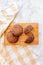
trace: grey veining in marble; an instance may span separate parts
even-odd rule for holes
[[[32,46],[31,49],[38,58],[40,62],[40,65],[43,65],[43,0],[0,0],[0,9],[1,9],[5,8],[9,6],[9,4],[16,2],[17,5],[19,9],[19,12],[16,18],[15,19],[16,24],[18,22],[35,22],[39,23],[39,45],[37,46]]]

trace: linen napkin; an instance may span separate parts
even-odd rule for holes
[[[16,5],[14,4],[12,5],[6,9],[5,10],[1,10],[0,13],[0,65],[39,65],[39,63],[36,56],[34,54],[29,48],[29,46],[25,47],[19,46],[20,45],[16,46],[5,46],[4,43],[4,33],[5,31],[13,20],[14,20],[15,17],[18,12],[18,9]]]
[[[12,21],[15,17],[18,12],[18,9],[16,5],[14,4],[12,4],[12,6],[11,4],[9,8],[5,10],[1,10],[0,13],[0,20],[2,23],[2,25],[0,25],[0,38],[1,36],[7,28]]]

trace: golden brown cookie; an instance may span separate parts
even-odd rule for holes
[[[34,38],[34,37],[33,33],[30,33],[29,36],[25,41],[25,43],[29,43],[33,42]]]
[[[27,34],[32,31],[33,27],[31,25],[27,26],[24,30],[24,33]]]
[[[18,37],[14,36],[11,32],[11,31],[7,33],[7,38],[10,43],[16,43],[18,41]]]
[[[23,29],[21,25],[17,24],[15,24],[11,30],[11,31],[15,36],[19,36],[23,33]]]

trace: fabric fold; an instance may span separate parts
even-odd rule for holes
[[[17,15],[18,11],[17,5],[16,7],[13,3],[11,6],[4,10],[1,10],[0,13],[0,65],[39,65],[39,63],[36,57],[33,53],[29,48],[28,46],[24,48],[24,47],[18,45],[17,47],[15,46],[16,47],[12,46],[6,46],[8,45],[4,46],[4,33],[5,31],[13,20],[14,20],[16,15]]]
[[[9,8],[5,10],[1,10],[0,13],[0,22],[4,23],[1,25],[0,26],[0,38],[1,36],[7,28],[12,21],[12,19],[13,21],[18,12],[18,10],[17,5],[16,7],[13,3],[12,6],[11,4]]]

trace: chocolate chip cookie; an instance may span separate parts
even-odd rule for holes
[[[11,31],[15,36],[19,36],[23,33],[23,29],[21,25],[17,24],[15,24],[11,30]]]
[[[11,31],[7,33],[7,38],[10,43],[16,43],[18,41],[18,37],[14,36]]]
[[[29,25],[24,29],[24,33],[27,34],[32,31],[33,27],[30,25]]]
[[[30,33],[29,36],[25,41],[25,43],[29,43],[33,42],[34,38],[34,37],[33,33]]]

